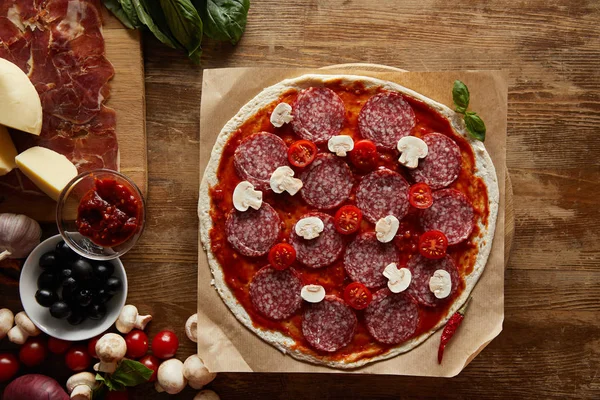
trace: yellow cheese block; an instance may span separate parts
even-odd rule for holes
[[[17,155],[17,151],[14,145],[6,127],[0,125],[0,176],[8,174],[10,171],[16,167],[15,158]]]
[[[40,98],[34,86],[27,75],[17,66],[7,60],[0,58],[0,124],[36,135],[40,134],[42,126],[42,120],[43,116]]]
[[[39,147],[33,147],[18,155],[15,159],[17,165],[20,170],[45,193],[53,199],[57,201],[61,192],[68,182],[77,176],[77,168],[65,156],[47,148]]]

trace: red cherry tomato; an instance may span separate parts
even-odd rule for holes
[[[374,169],[376,165],[378,157],[378,152],[375,144],[371,141],[366,139],[355,142],[353,150],[349,152],[349,158],[352,164],[358,169],[364,171],[368,171]]]
[[[13,354],[9,353],[0,353],[0,382],[8,381],[14,377],[18,371],[20,366],[18,359]]]
[[[70,370],[78,372],[88,369],[91,364],[92,360],[91,356],[88,354],[88,350],[86,345],[75,345],[67,351],[65,357],[65,361],[67,366]]]
[[[27,340],[21,347],[19,351],[19,359],[25,366],[29,367],[33,367],[41,364],[45,359],[47,355],[47,346],[46,341],[39,337],[32,337]]]
[[[143,331],[135,329],[137,330],[133,330],[126,335],[125,339],[127,347],[127,351],[126,355],[128,358],[137,359],[145,355],[148,350],[148,337]]]
[[[344,291],[344,298],[345,302],[355,309],[360,310],[365,309],[369,305],[372,300],[372,294],[368,288],[364,284],[357,282],[353,282],[346,287]]]
[[[287,268],[295,261],[296,257],[296,252],[294,248],[289,244],[285,243],[278,243],[270,249],[268,256],[268,260],[270,265],[274,268],[278,270],[283,270]]]
[[[100,357],[97,356],[95,348],[98,341],[101,336],[99,335],[89,340],[87,346],[87,350],[89,355],[93,358],[99,359],[98,358]]]
[[[151,377],[150,376],[149,382],[152,382],[156,381],[157,377],[157,371],[159,367],[160,363],[159,359],[152,355],[146,355],[138,361],[148,368],[154,371]]]
[[[56,354],[63,354],[71,347],[72,343],[72,342],[67,341],[59,339],[52,337],[51,336],[48,340],[48,349],[51,353]]]
[[[127,389],[126,389],[122,391],[108,391],[104,397],[105,400],[128,400],[129,398],[129,393]]]
[[[431,188],[425,183],[418,183],[411,186],[409,190],[409,201],[412,206],[419,209],[424,209],[428,208],[433,204],[433,200]]]
[[[362,220],[362,214],[361,210],[357,207],[352,205],[345,205],[340,208],[336,213],[334,219],[334,224],[337,231],[342,234],[351,234],[356,232],[360,227]]]
[[[308,166],[315,158],[317,153],[317,149],[315,144],[307,140],[300,140],[295,142],[289,147],[288,152],[288,160],[293,166],[302,168]]]
[[[153,339],[151,345],[153,354],[160,359],[166,360],[173,357],[177,350],[179,345],[179,341],[175,333],[169,330],[163,330],[156,335]]]
[[[422,234],[419,239],[419,243],[418,247],[421,255],[429,259],[438,259],[442,258],[446,255],[446,251],[448,246],[448,242],[446,236],[440,231],[435,230],[431,230]]]

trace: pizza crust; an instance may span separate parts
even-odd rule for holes
[[[451,315],[455,313],[466,301],[484,270],[492,245],[499,205],[499,189],[496,172],[491,159],[482,142],[470,138],[467,133],[461,116],[443,104],[434,101],[412,90],[395,83],[365,76],[351,75],[330,75],[308,74],[296,78],[288,79],[265,89],[241,108],[239,112],[223,127],[216,140],[200,186],[198,212],[200,223],[200,236],[214,279],[212,283],[225,303],[239,321],[262,339],[271,344],[284,353],[303,361],[339,369],[352,369],[374,362],[391,358],[409,351],[422,343],[445,324]],[[322,359],[294,348],[295,340],[280,333],[256,328],[246,310],[239,303],[225,282],[224,276],[216,257],[212,252],[209,232],[212,227],[212,220],[210,216],[210,206],[209,188],[219,183],[216,175],[224,147],[231,135],[237,131],[246,120],[271,103],[279,99],[281,95],[289,90],[300,90],[313,86],[324,86],[324,82],[341,81],[346,84],[361,82],[366,88],[377,87],[402,93],[426,103],[450,121],[453,129],[470,143],[475,157],[475,175],[483,180],[488,190],[489,212],[487,227],[479,220],[480,233],[477,239],[479,251],[472,272],[465,276],[465,288],[437,325],[431,330],[396,346],[386,353],[369,358],[363,358],[369,354],[354,354],[351,359],[341,361]]]

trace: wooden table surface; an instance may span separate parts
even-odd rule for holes
[[[177,355],[181,360],[195,352],[195,346],[184,337],[183,324],[196,307],[197,220],[199,111],[203,68],[251,66],[312,67],[355,62],[381,63],[411,70],[507,69],[510,73],[507,163],[514,187],[516,236],[506,276],[506,312],[503,332],[458,376],[452,379],[342,375],[222,374],[210,385],[225,399],[263,399],[443,398],[600,398],[600,212],[600,90],[600,8],[597,0],[463,1],[415,0],[308,0],[302,1],[252,0],[247,31],[237,47],[205,40],[202,67],[193,66],[184,56],[161,45],[147,34],[144,38],[149,175],[147,230],[138,246],[123,258],[130,280],[129,302],[156,317],[149,327],[150,335],[167,326],[178,331],[182,344]],[[17,288],[0,285],[0,305],[20,309]],[[136,399],[169,398],[146,385],[132,393]],[[64,381],[69,373],[60,369],[51,373]],[[193,398],[194,391],[188,389],[177,398]],[[53,360],[39,370],[45,371],[61,363]]]

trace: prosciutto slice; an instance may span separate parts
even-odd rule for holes
[[[0,4],[0,56],[18,65],[29,77],[40,96],[43,112],[43,128],[40,136],[14,134],[13,138],[19,152],[35,145],[47,147],[64,155],[75,164],[80,173],[98,168],[118,169],[118,145],[115,131],[116,121],[115,111],[104,105],[110,94],[109,80],[114,76],[113,65],[106,59],[99,2],[95,0],[2,0]],[[19,171],[15,170],[0,179],[0,191],[7,187],[18,192],[42,194]]]

